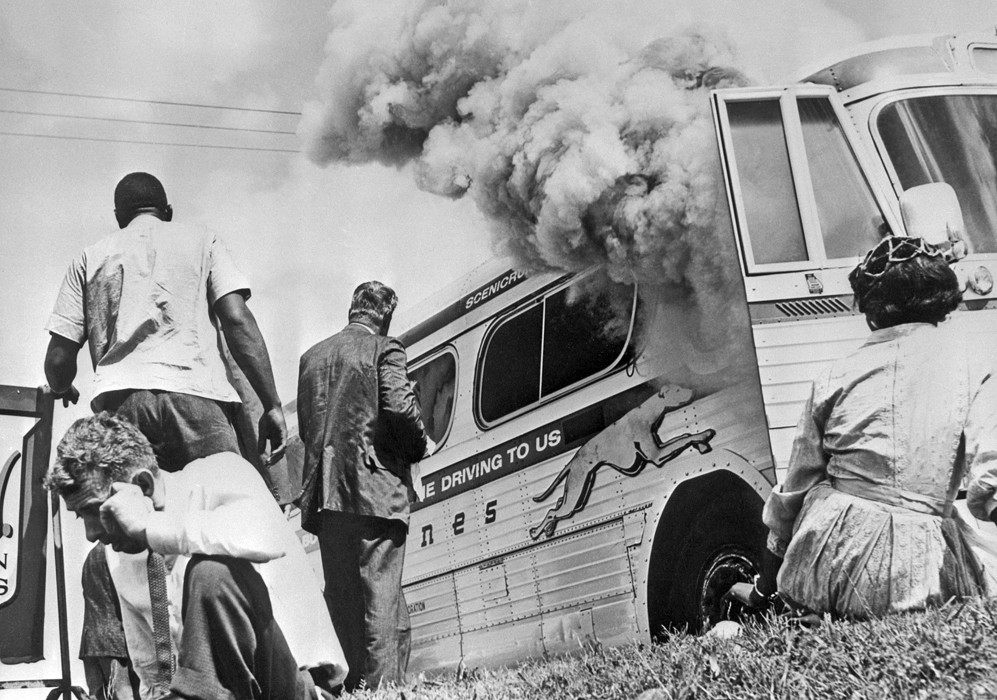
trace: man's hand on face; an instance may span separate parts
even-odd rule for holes
[[[116,482],[111,485],[111,496],[101,505],[100,512],[101,522],[113,539],[111,545],[114,550],[135,553],[145,550],[148,546],[146,528],[149,516],[154,510],[152,500],[144,495],[140,487],[134,484]]]

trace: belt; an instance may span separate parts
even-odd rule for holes
[[[852,496],[896,506],[903,507],[916,512],[930,515],[941,516],[945,514],[950,501],[920,494],[890,486],[857,479],[846,479],[831,477],[830,482],[834,489]]]

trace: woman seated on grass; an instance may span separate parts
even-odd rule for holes
[[[858,304],[872,332],[864,344],[818,377],[799,423],[785,480],[772,492],[764,508],[763,520],[770,530],[767,558],[754,584],[737,584],[728,594],[749,607],[763,607],[776,591],[789,606],[858,620],[942,604],[950,598],[987,594],[988,583],[980,561],[970,548],[969,525],[953,512],[953,501],[968,468],[970,475],[968,506],[977,519],[997,519],[994,496],[997,483],[997,377],[992,376],[994,347],[971,347],[946,318],[961,301],[960,285],[940,250],[918,238],[887,237],[848,276]]]

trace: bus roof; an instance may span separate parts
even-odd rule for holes
[[[874,81],[908,75],[951,73],[983,73],[993,79],[997,73],[997,33],[992,31],[954,35],[917,35],[894,37],[862,44],[805,71],[800,82],[816,83],[830,86],[841,92]]]
[[[492,300],[531,278],[527,273],[511,269],[503,265],[489,265],[478,268],[418,306],[405,318],[404,331],[398,337],[406,346],[410,346],[450,324],[479,310]],[[532,277],[535,281],[545,280],[553,275],[548,274]]]

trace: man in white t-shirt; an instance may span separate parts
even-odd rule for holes
[[[259,427],[261,453],[269,440],[272,462],[281,457],[286,441],[286,428],[266,346],[254,317],[246,304],[250,294],[248,281],[236,268],[227,249],[211,231],[193,224],[172,222],[173,213],[159,179],[146,173],[132,173],[122,178],[115,191],[115,213],[120,229],[86,248],[70,265],[46,328],[51,335],[45,361],[46,378],[53,392],[67,404],[80,396],[72,382],[76,375],[78,350],[87,342],[95,372],[92,410],[110,410],[133,421],[149,439],[161,469],[175,472],[191,460],[221,451],[240,451],[231,418],[240,398],[230,382],[220,348],[219,331],[264,407]]]

